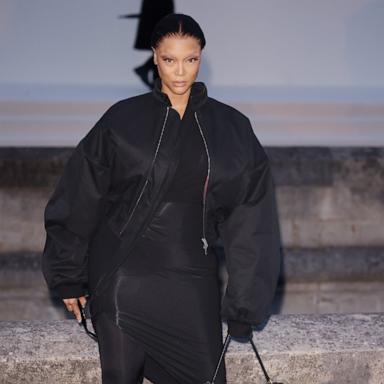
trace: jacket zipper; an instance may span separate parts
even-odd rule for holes
[[[206,217],[206,197],[208,189],[208,186],[210,175],[211,164],[210,157],[206,140],[200,125],[197,115],[195,111],[194,115],[199,128],[200,133],[203,139],[204,144],[207,155],[208,161],[208,166],[207,173],[204,184],[203,193],[203,236],[201,239],[203,243],[203,247],[205,255],[207,255],[208,243],[206,237],[206,230],[205,225]]]
[[[165,128],[166,122],[168,118],[169,110],[170,106],[167,106],[167,109],[161,132],[157,145],[155,153],[153,157],[151,165],[149,170],[144,184],[137,199],[133,208],[127,220],[120,231],[119,234],[121,236],[127,226],[131,220],[131,219],[142,196],[147,185],[157,156],[162,139]]]

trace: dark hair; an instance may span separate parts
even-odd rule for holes
[[[151,47],[156,48],[159,44],[161,40],[165,37],[177,35],[186,36],[190,36],[196,38],[199,42],[201,49],[205,48],[206,42],[203,32],[199,24],[190,16],[184,14],[178,13],[170,13],[159,20],[155,26],[153,31],[151,35]]]

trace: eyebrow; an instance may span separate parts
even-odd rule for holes
[[[169,53],[164,53],[160,54],[161,57],[168,56],[169,56],[173,57],[173,55]],[[186,56],[186,58],[190,57],[191,56],[195,56],[199,55],[199,52],[195,52],[191,54]]]

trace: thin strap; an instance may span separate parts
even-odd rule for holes
[[[268,384],[273,384],[273,383],[270,378],[263,364],[259,354],[253,341],[251,337],[250,341],[253,349],[255,353],[261,367],[265,377]]]
[[[94,341],[98,341],[98,338],[96,333],[92,332],[88,329],[86,316],[85,311],[81,304],[80,300],[78,298],[78,305],[80,310],[81,316],[81,321],[80,325],[84,325],[83,326],[88,336],[92,338]]]
[[[214,384],[219,368],[222,360],[224,356],[228,346],[231,339],[231,337],[229,333],[227,333],[227,334],[222,351],[218,362],[213,376],[211,380],[212,381],[207,381],[203,384]]]
[[[227,333],[227,334],[221,354],[211,381],[207,381],[203,384],[215,384],[215,380],[221,363],[226,351],[230,341],[231,341],[231,337],[229,333]],[[266,379],[267,384],[284,384],[280,382],[273,382],[270,378],[263,364],[260,356],[252,339],[250,337],[250,341],[259,363],[262,369],[264,375]]]

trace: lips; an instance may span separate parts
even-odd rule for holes
[[[173,82],[174,86],[179,87],[185,86],[186,85],[186,81],[179,81],[177,82]]]

